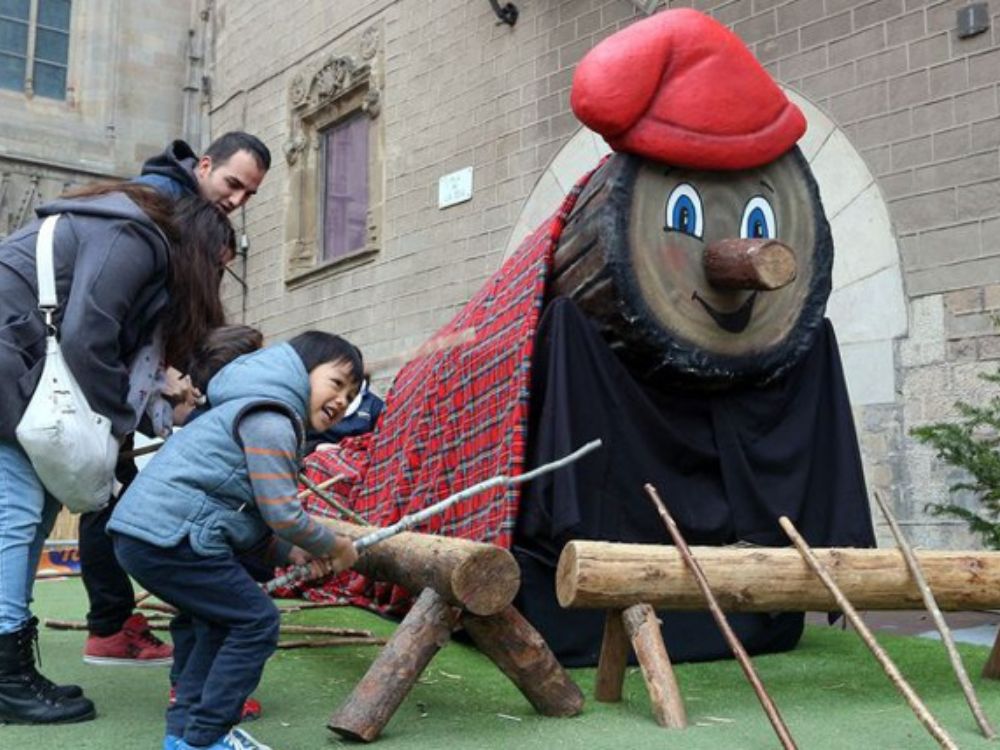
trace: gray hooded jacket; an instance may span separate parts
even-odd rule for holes
[[[94,198],[59,199],[37,209],[39,218],[58,213],[63,214],[56,228],[53,253],[59,306],[56,323],[64,357],[93,409],[111,420],[113,433],[118,437],[133,429],[137,417],[127,403],[128,364],[139,348],[150,340],[160,316],[168,302],[168,245],[165,236],[146,214],[124,194],[114,193]],[[41,221],[36,219],[0,242],[0,440],[15,440],[15,430],[38,383],[45,350],[45,325],[38,309],[35,246]]]

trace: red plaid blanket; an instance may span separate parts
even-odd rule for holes
[[[372,525],[384,526],[474,484],[499,474],[520,475],[525,459],[531,354],[552,254],[570,212],[589,174],[568,194],[558,212],[533,233],[436,337],[475,328],[475,340],[410,362],[399,371],[386,398],[386,406],[374,433],[342,441],[334,450],[313,452],[305,461],[305,473],[316,483],[342,473],[346,478],[329,488],[336,500],[360,514]],[[462,501],[414,530],[510,546],[517,515],[519,492],[516,486],[494,488]],[[316,601],[333,601],[399,614],[410,607],[409,593],[394,585],[378,584],[351,570],[318,584],[301,584],[282,593],[297,593]],[[325,502],[312,495],[306,502],[307,510],[315,514],[337,516]]]

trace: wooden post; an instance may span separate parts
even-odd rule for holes
[[[557,660],[540,634],[512,605],[496,615],[480,616],[463,613],[462,622],[477,647],[497,665],[501,670],[519,689],[538,712],[544,716],[565,717],[577,715],[582,709],[584,701],[583,694]]]
[[[639,662],[649,695],[654,718],[659,725],[670,728],[686,728],[687,717],[674,672],[663,642],[659,619],[651,606],[647,604],[636,604],[624,610],[621,618]]]
[[[595,681],[595,700],[602,702],[620,702],[630,647],[629,639],[622,620],[622,611],[617,609],[607,610],[601,648]]]
[[[789,247],[776,240],[768,239],[742,239],[730,238],[715,241],[707,247],[703,255],[703,264],[706,278],[711,285],[722,289],[775,290],[787,285],[796,278],[796,262],[794,253]]]
[[[387,644],[348,697],[329,719],[328,728],[344,737],[369,742],[377,737],[399,706],[434,655],[448,642],[457,614],[434,589],[424,589]]]

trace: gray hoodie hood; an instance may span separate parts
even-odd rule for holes
[[[228,401],[245,398],[272,399],[287,405],[307,424],[310,393],[309,376],[300,357],[288,343],[281,343],[241,356],[218,372],[209,382],[207,397],[213,407],[219,406]]]

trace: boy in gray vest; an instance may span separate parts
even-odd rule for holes
[[[178,678],[176,701],[168,710],[164,750],[266,748],[242,730],[236,728],[244,701],[258,684],[265,662],[278,644],[279,611],[236,557],[245,550],[265,548],[272,564],[301,564],[311,559],[323,560],[328,573],[346,569],[358,558],[352,542],[307,516],[297,498],[297,475],[306,428],[325,432],[343,416],[364,375],[359,351],[343,338],[312,330],[288,341],[241,357],[221,370],[210,382],[207,395],[212,407],[165,443],[120,500],[107,527],[114,540],[115,552],[124,569],[147,589],[195,621],[196,642]]]

